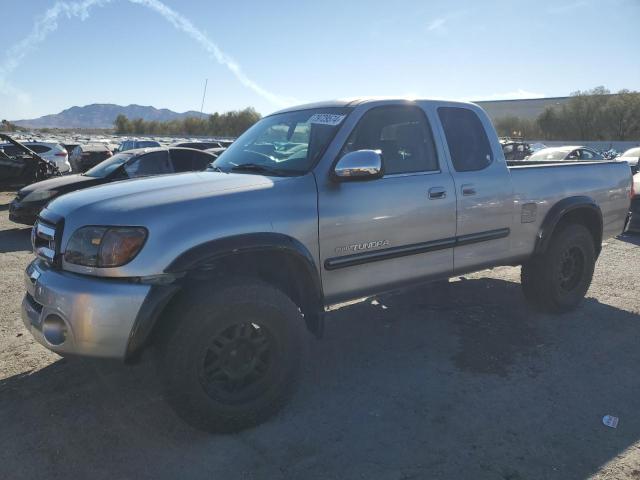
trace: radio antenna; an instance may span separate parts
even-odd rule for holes
[[[203,116],[203,111],[206,94],[208,79],[205,79],[205,81],[203,95],[200,112],[201,116],[202,118]]]

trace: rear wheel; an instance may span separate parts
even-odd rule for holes
[[[596,260],[595,248],[592,235],[586,227],[576,224],[570,224],[563,227],[554,234],[549,247],[545,253],[535,257],[522,266],[521,279],[524,294],[528,301],[539,310],[547,312],[564,312],[572,310],[580,304],[589,288],[592,278]]]
[[[261,423],[281,408],[292,394],[297,378],[305,337],[303,320],[297,306],[281,291],[259,281],[218,288],[213,295],[208,291],[186,297],[172,308],[167,323],[171,325],[164,333],[159,345],[158,363],[164,378],[168,400],[179,415],[196,428],[212,432],[229,432],[236,431]]]

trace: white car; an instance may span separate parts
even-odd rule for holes
[[[66,149],[61,145],[57,143],[47,142],[20,142],[25,146],[41,156],[44,159],[56,165],[61,173],[66,173],[71,171],[71,166],[69,162],[68,153]],[[9,143],[0,144],[0,149],[2,150],[10,156],[18,154],[18,149],[13,145]]]
[[[535,161],[559,161],[564,160],[587,161],[601,161],[605,159],[600,154],[589,148],[584,146],[564,146],[560,147],[554,147],[544,148],[535,152],[526,160]]]
[[[636,169],[640,167],[640,147],[635,147],[626,151],[619,157],[615,160],[622,161],[626,161],[632,168],[636,166]]]

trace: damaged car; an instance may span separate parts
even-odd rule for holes
[[[61,175],[60,170],[55,163],[44,158],[40,154],[6,134],[0,134],[0,138],[4,143],[0,148],[0,186],[6,188],[12,188],[24,186],[50,178]]]
[[[66,193],[112,182],[136,178],[184,172],[204,170],[217,157],[198,150],[183,148],[160,148],[130,150],[119,153],[98,164],[84,173],[53,178],[29,185],[19,190],[10,206],[9,219],[16,223],[33,225],[40,211],[52,200]]]

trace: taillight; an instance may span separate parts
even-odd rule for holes
[[[54,154],[56,155],[54,156],[61,157],[67,157],[67,153],[65,152],[59,152]]]

